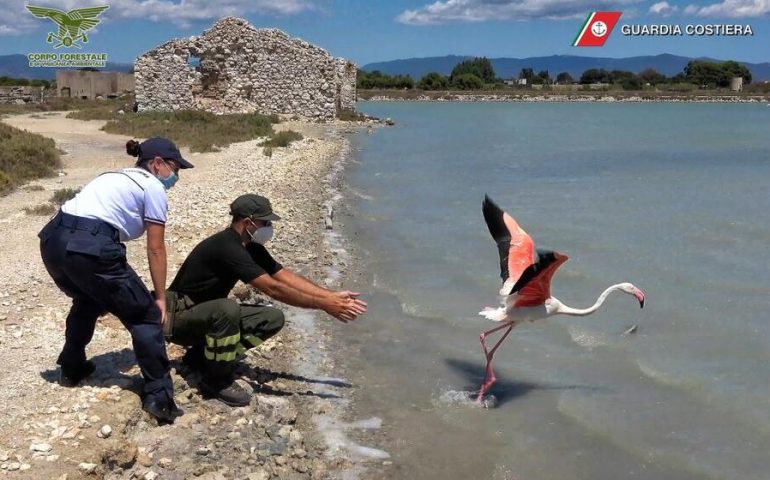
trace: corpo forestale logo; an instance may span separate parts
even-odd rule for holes
[[[56,49],[64,47],[82,49],[82,45],[90,42],[86,33],[102,22],[97,17],[110,7],[108,5],[76,9],[65,12],[52,8],[28,5],[26,9],[37,18],[48,19],[55,23],[58,27],[55,32],[48,32],[46,41]],[[28,54],[29,67],[106,67],[107,53],[64,53],[37,52]]]

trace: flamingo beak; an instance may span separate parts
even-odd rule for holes
[[[645,301],[645,297],[644,293],[640,290],[636,290],[634,293],[635,297],[639,300],[640,308],[643,308],[644,306]]]

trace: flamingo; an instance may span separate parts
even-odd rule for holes
[[[609,287],[601,293],[595,303],[590,307],[583,309],[574,308],[566,305],[550,294],[550,283],[555,272],[569,258],[565,255],[555,251],[536,249],[533,240],[519,225],[514,218],[497,206],[489,197],[485,196],[482,206],[482,210],[487,226],[498,247],[503,285],[498,294],[504,297],[502,307],[495,309],[487,307],[478,314],[493,321],[502,322],[498,326],[480,334],[480,341],[486,358],[485,379],[480,388],[476,401],[480,405],[484,395],[495,382],[496,378],[492,368],[492,361],[495,352],[510,333],[513,327],[525,321],[533,321],[560,314],[576,316],[587,316],[598,310],[610,293],[617,291],[632,295],[638,300],[641,309],[644,305],[646,295],[631,283],[620,283]],[[499,340],[491,349],[487,348],[486,337],[492,333],[506,329]]]

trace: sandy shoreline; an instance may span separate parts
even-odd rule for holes
[[[286,307],[288,328],[244,360],[241,382],[255,392],[251,406],[235,409],[201,398],[194,387],[197,380],[177,362],[181,349],[170,346],[175,393],[186,414],[173,425],[158,427],[140,408],[137,386],[140,376],[133,360],[128,333],[113,316],[101,319],[88,353],[97,362],[97,372],[84,386],[70,390],[58,387],[55,359],[63,339],[63,324],[70,302],[51,282],[39,258],[36,234],[48,218],[28,216],[20,209],[45,202],[54,189],[80,186],[102,171],[129,165],[131,160],[123,151],[126,137],[106,134],[98,130],[101,123],[64,119],[65,112],[33,118],[28,115],[5,118],[7,123],[54,138],[67,152],[63,176],[35,181],[45,189],[35,192],[20,190],[0,200],[0,222],[9,233],[0,239],[0,261],[4,265],[0,293],[0,360],[5,368],[0,380],[0,406],[6,413],[0,421],[0,475],[12,470],[20,478],[191,478],[330,478],[362,472],[358,464],[372,459],[359,454],[362,447],[346,439],[346,424],[339,419],[348,400],[350,384],[332,377],[336,362],[329,353],[329,337],[345,327],[327,316]],[[275,149],[271,158],[263,155],[257,140],[233,144],[217,153],[193,154],[182,150],[197,168],[184,172],[177,187],[170,191],[167,233],[170,282],[183,259],[199,240],[227,225],[227,204],[239,194],[256,191],[269,197],[283,218],[270,249],[281,263],[334,288],[345,278],[344,241],[335,230],[324,230],[325,203],[335,199],[349,145],[343,134],[353,128],[346,124],[317,125],[291,122],[277,126],[303,132],[305,139],[284,149]],[[128,243],[129,262],[146,282],[150,283],[143,240]],[[97,434],[107,424],[110,435]]]

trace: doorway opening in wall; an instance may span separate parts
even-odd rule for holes
[[[191,55],[188,55],[187,65],[191,67],[197,71],[200,71],[200,61],[201,63],[200,57],[190,54]]]

